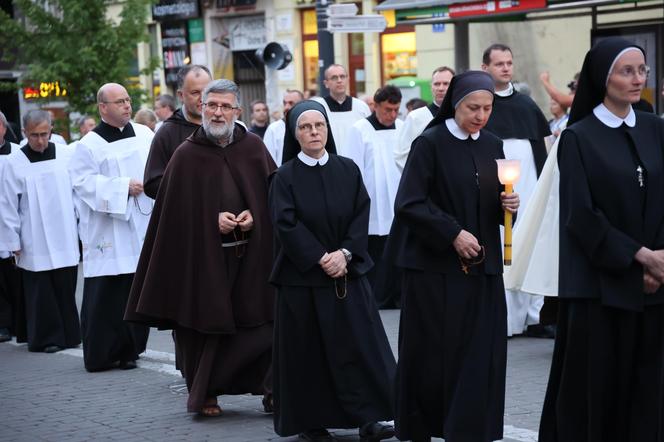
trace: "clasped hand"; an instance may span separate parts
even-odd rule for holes
[[[333,278],[338,278],[347,274],[347,264],[346,259],[342,251],[338,250],[330,253],[325,253],[321,259],[319,260],[319,264],[327,275]]]
[[[519,193],[514,193],[506,194],[505,192],[501,192],[500,197],[503,210],[506,210],[512,213],[516,213],[520,205]]]
[[[238,214],[237,216],[229,212],[223,212],[219,213],[218,221],[219,229],[222,234],[227,234],[232,232],[236,227],[240,227],[241,231],[245,232],[250,230],[253,228],[254,222],[251,212],[247,209]]]
[[[664,250],[651,250],[643,246],[637,253],[635,257],[643,266],[644,270],[644,292],[650,294],[655,293],[664,283]]]

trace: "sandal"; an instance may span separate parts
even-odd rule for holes
[[[198,413],[201,417],[217,417],[222,414],[222,410],[215,399],[211,399],[206,401],[206,402]]]

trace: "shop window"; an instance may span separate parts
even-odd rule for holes
[[[391,33],[381,35],[381,44],[383,75],[383,83],[391,79],[403,76],[415,76],[417,72],[416,41],[415,32],[402,32],[400,33]]]

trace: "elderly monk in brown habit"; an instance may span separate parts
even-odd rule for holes
[[[237,85],[228,79],[210,82],[203,93],[203,124],[176,150],[162,179],[132,288],[125,319],[164,329],[173,329],[178,363],[189,390],[188,410],[206,416],[217,416],[222,414],[216,396],[224,394],[265,394],[265,376],[270,372],[273,324],[273,291],[268,284],[272,255],[272,232],[267,209],[268,177],[275,165],[261,139],[235,122],[240,95]]]

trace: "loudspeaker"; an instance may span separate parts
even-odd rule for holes
[[[292,55],[287,46],[277,42],[270,42],[262,49],[258,49],[256,52],[256,57],[265,64],[268,68],[280,70],[288,66],[293,59]]]

